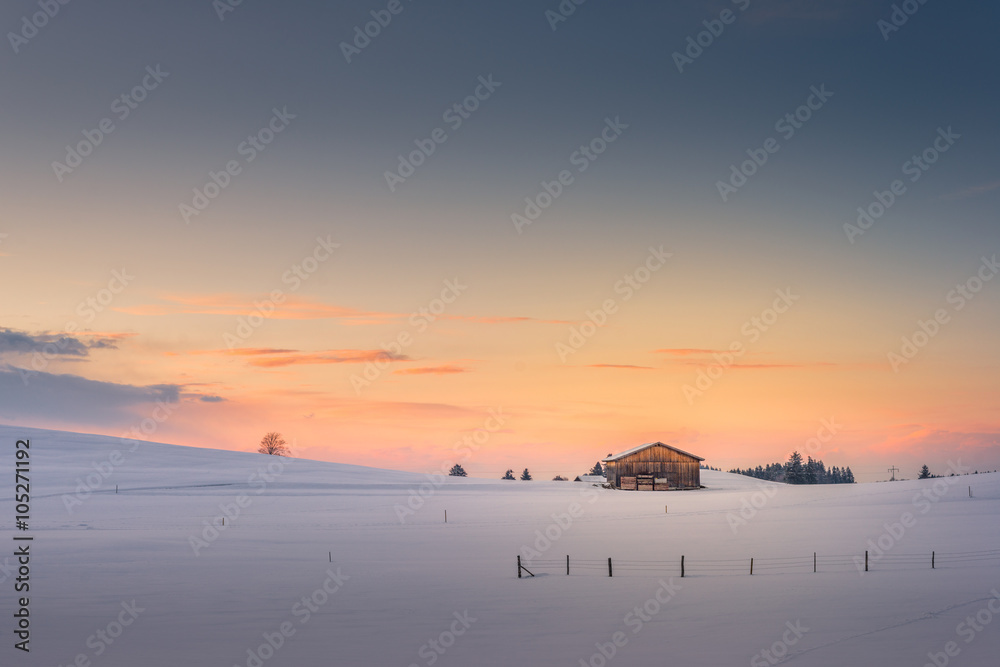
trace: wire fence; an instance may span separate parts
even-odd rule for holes
[[[727,576],[769,574],[835,572],[851,571],[866,572],[883,569],[947,569],[979,563],[1000,562],[1000,549],[990,550],[945,553],[935,552],[897,554],[866,551],[862,554],[821,555],[817,553],[808,556],[759,558],[753,557],[738,559],[713,559],[689,558],[683,555],[671,560],[576,559],[568,555],[564,558],[523,560],[517,555],[517,577],[534,576],[539,573],[552,574],[595,574],[609,576],[626,573],[667,576]]]

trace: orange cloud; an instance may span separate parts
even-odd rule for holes
[[[444,365],[433,367],[424,367],[395,370],[393,374],[406,375],[437,374],[452,374],[469,372],[467,368],[451,365]]]
[[[161,303],[146,304],[137,306],[113,308],[119,313],[141,316],[188,315],[219,315],[236,316],[247,315],[259,309],[255,302],[267,301],[269,297],[229,294],[202,295],[164,295],[160,297]],[[412,314],[371,311],[332,305],[297,296],[285,294],[281,304],[273,304],[275,309],[266,315],[270,318],[286,320],[341,319],[346,324],[367,325],[406,320]],[[503,324],[529,322],[552,324],[570,324],[563,320],[541,320],[530,317],[452,315],[439,315],[436,319],[484,324]]]
[[[312,352],[303,352],[292,349],[268,348],[237,348],[231,349],[197,350],[180,353],[168,352],[167,356],[194,355],[210,355],[248,357],[248,365],[267,368],[297,365],[356,363],[364,363],[372,361],[411,361],[410,357],[381,350],[351,350],[347,349]]]
[[[390,362],[411,360],[408,356],[395,354],[381,350],[329,350],[321,352],[309,353],[291,352],[268,356],[258,356],[247,362],[252,366],[270,368],[297,365],[360,363],[379,361],[386,361]]]
[[[706,355],[716,353],[728,352],[724,350],[704,349],[690,348],[669,348],[654,350],[654,354],[666,354],[672,356],[681,356]]]
[[[828,362],[817,362],[813,363],[787,363],[755,364],[732,364],[731,368],[754,369],[774,369],[797,368],[832,367],[839,366],[839,364]]]
[[[230,349],[193,350],[182,352],[166,352],[165,356],[200,355],[218,355],[249,356],[272,355],[298,352],[298,350],[291,349],[269,348],[235,348]]]
[[[628,369],[649,370],[653,370],[653,367],[633,365],[619,364],[593,364],[586,367],[593,368],[605,368]]]

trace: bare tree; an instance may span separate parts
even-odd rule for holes
[[[290,456],[291,452],[286,442],[279,432],[268,432],[262,439],[258,449],[258,453],[279,456]]]

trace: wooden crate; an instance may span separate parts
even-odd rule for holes
[[[637,482],[636,477],[632,476],[630,477],[626,476],[620,478],[620,488],[624,490],[637,490]]]

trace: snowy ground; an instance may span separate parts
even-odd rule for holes
[[[949,559],[948,554],[1000,550],[1000,474],[933,480],[847,486],[787,487],[703,470],[704,491],[671,493],[601,492],[580,483],[447,479],[438,487],[422,475],[290,459],[276,477],[266,473],[272,457],[144,443],[137,446],[112,438],[2,426],[3,470],[13,471],[16,439],[31,438],[31,530],[14,532],[13,473],[5,474],[0,490],[1,665],[214,666],[438,666],[764,665],[778,662],[815,666],[935,664],[994,666],[1000,649],[1000,560]],[[14,536],[31,535],[31,653],[14,650],[14,574],[2,569],[13,566]],[[517,580],[515,558],[520,552],[537,577]],[[871,572],[860,574],[850,557],[871,550]],[[399,515],[423,485],[428,496],[413,514]],[[820,573],[807,564],[815,551],[820,555]],[[565,555],[580,564],[565,575]],[[685,555],[687,577],[680,579],[679,556]],[[615,577],[607,577],[606,558],[613,557]],[[758,558],[755,576],[749,576],[749,557]],[[944,553],[931,571],[930,552]],[[881,539],[885,556],[871,548]]]

